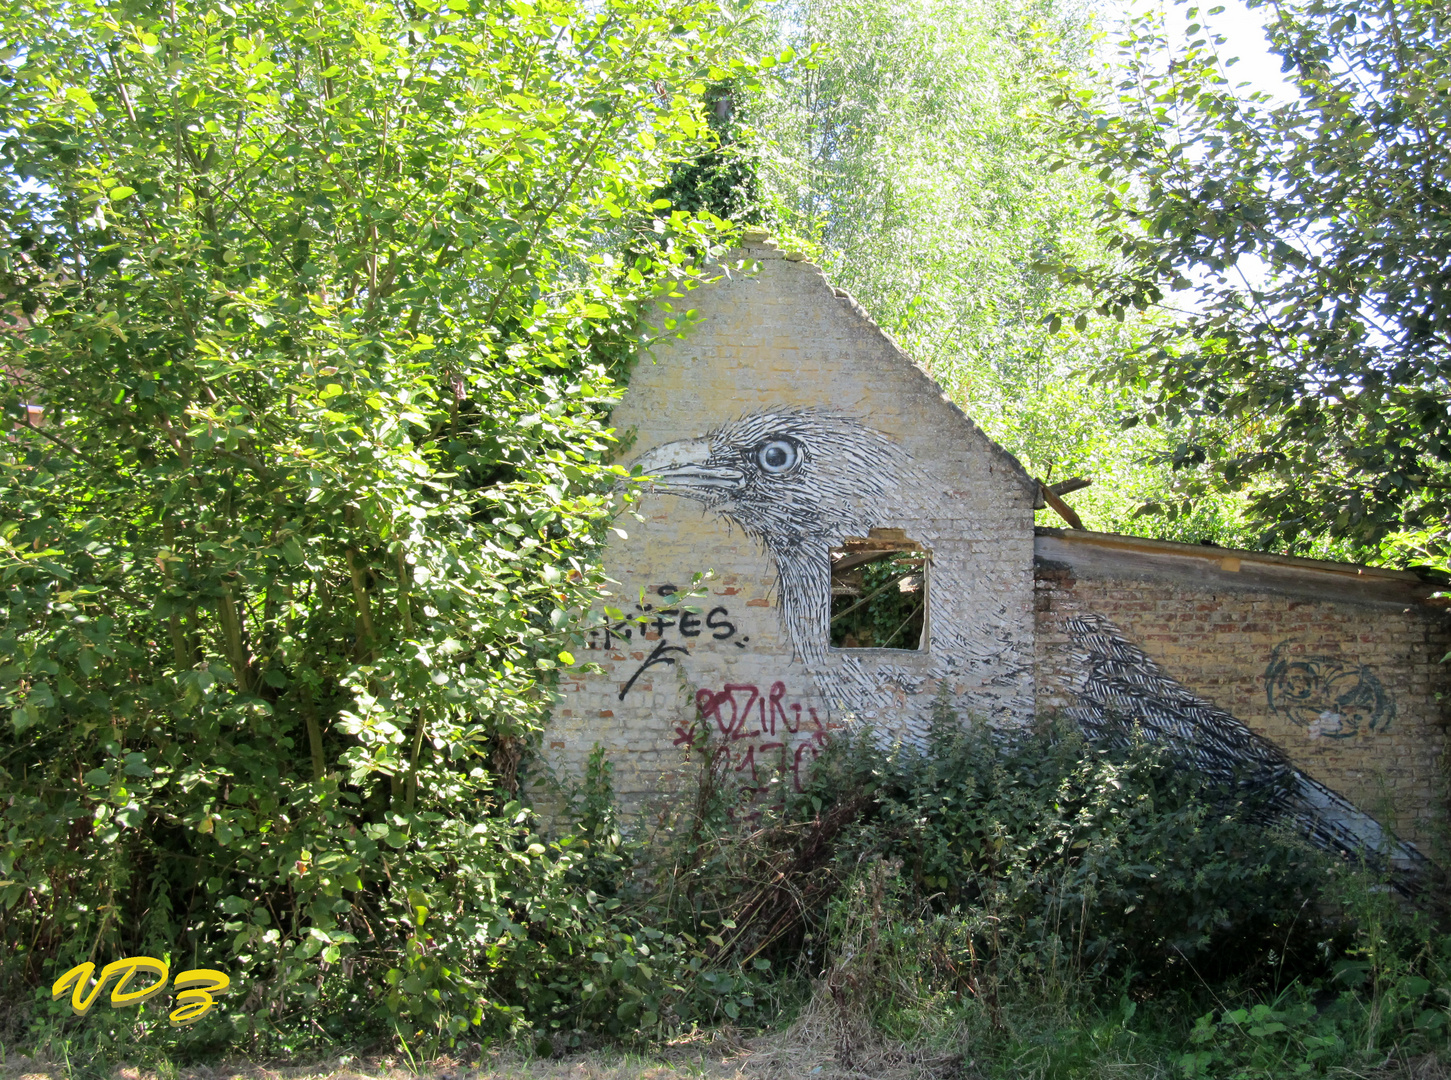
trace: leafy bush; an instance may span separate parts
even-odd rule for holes
[[[1324,973],[1332,945],[1320,896],[1331,867],[1298,839],[1255,824],[1258,807],[1212,789],[1148,744],[1113,751],[1092,747],[1073,730],[997,733],[940,711],[927,748],[880,747],[867,731],[847,731],[826,747],[798,796],[783,781],[763,793],[735,790],[711,744],[700,745],[700,786],[631,869],[632,903],[654,905],[651,923],[701,943],[708,962],[764,981],[751,993],[759,1010],[793,998],[803,977],[831,999],[828,1019],[815,1003],[810,1014],[856,1046],[870,1029],[908,1039],[949,1029],[973,1009],[1001,1036],[1013,1008],[1098,1008],[1101,1001],[1191,996],[1209,980],[1234,995]]]
[[[619,474],[606,421],[644,302],[677,296],[699,278],[692,261],[727,235],[720,220],[668,211],[653,195],[672,166],[712,144],[698,107],[706,80],[741,74],[720,9],[696,2],[427,0],[401,8],[368,0],[257,0],[123,5],[39,2],[0,16],[7,57],[0,74],[0,284],[8,304],[0,355],[9,431],[0,440],[0,789],[0,1000],[41,999],[40,1016],[65,1015],[45,1000],[51,980],[78,960],[148,954],[227,969],[234,982],[229,1007],[175,1038],[193,1048],[301,1032],[346,1039],[386,1017],[410,1038],[505,1031],[587,1007],[561,970],[654,955],[572,882],[588,858],[568,842],[544,845],[514,795],[514,766],[542,720],[571,635],[602,581],[595,563]],[[128,1036],[129,1012],[84,1022],[90,1047]]]
[[[992,1075],[1092,1076],[1152,1057],[1179,1075],[1230,1080],[1306,1075],[1381,1063],[1388,1055],[1444,1052],[1451,1043],[1451,939],[1377,880],[1309,848],[1298,837],[1258,824],[1260,808],[1208,786],[1157,747],[1100,750],[1065,729],[1003,734],[942,714],[926,751],[881,746],[860,730],[835,740],[817,761],[803,795],[766,805],[734,802],[706,761],[704,799],[687,815],[712,827],[684,831],[670,864],[682,897],[675,915],[730,929],[710,950],[714,961],[770,957],[779,998],[785,975],[806,975],[810,997],[789,1038],[828,1047],[839,1063],[862,1073],[889,1067],[904,1054],[948,1054],[967,1045],[998,1063]]]
[[[926,752],[885,752],[861,737],[839,741],[822,757],[807,794],[824,808],[843,791],[870,792],[871,805],[839,842],[837,862],[853,866],[868,858],[889,858],[936,911],[990,910],[997,920],[995,935],[1013,938],[1017,965],[1050,967],[1067,963],[1090,977],[1168,985],[1282,964],[1286,947],[1302,962],[1312,956],[1320,914],[1311,901],[1327,869],[1324,859],[1294,839],[1253,824],[1255,808],[1242,795],[1217,792],[1148,743],[1121,752],[1088,745],[1075,731],[1054,729],[1008,736],[974,724],[962,728],[940,717]]]
[[[944,711],[925,750],[878,746],[868,732],[839,735],[816,762],[803,794],[751,812],[756,824],[745,832],[716,817],[683,833],[700,838],[675,855],[671,872],[698,920],[735,923],[730,950],[788,959],[822,943],[822,913],[861,866],[882,861],[894,867],[905,908],[992,927],[989,935],[959,943],[966,952],[948,965],[964,972],[1011,953],[1015,972],[1072,973],[1103,985],[1133,985],[1157,992],[1226,975],[1278,978],[1315,966],[1323,912],[1313,901],[1329,870],[1325,858],[1297,839],[1254,823],[1257,809],[1240,792],[1218,792],[1147,743],[1116,751],[1087,744],[1075,731],[1054,729],[1009,734],[958,721]]]
[[[1307,985],[1293,985],[1272,999],[1234,1008],[1219,1007],[1197,1018],[1176,1063],[1187,1080],[1222,1078],[1229,1080],[1274,1080],[1289,1076],[1326,1076],[1334,1068],[1382,1064],[1390,1056],[1411,1057],[1447,1049],[1448,1017],[1451,1013],[1451,938],[1438,935],[1426,939],[1427,948],[1414,955],[1381,956],[1374,984],[1360,978],[1374,965],[1349,959],[1337,963],[1336,976],[1316,994]],[[1364,954],[1366,934],[1362,931],[1356,953]]]

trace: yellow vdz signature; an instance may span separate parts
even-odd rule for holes
[[[70,990],[72,1011],[77,1015],[85,1016],[96,1002],[105,986],[116,976],[121,976],[109,995],[112,1007],[138,1005],[162,992],[168,984],[169,968],[165,962],[151,957],[132,957],[108,964],[102,969],[99,979],[90,983],[96,965],[86,962],[65,972],[52,986],[52,1000],[58,1000]],[[212,1009],[215,1003],[213,995],[225,992],[230,984],[228,975],[213,969],[192,969],[179,974],[174,983],[177,1007],[168,1015],[171,1025],[178,1026],[194,1023]],[[138,990],[127,990],[134,976],[142,972],[157,975],[157,981]]]

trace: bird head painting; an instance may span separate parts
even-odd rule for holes
[[[653,478],[657,491],[689,499],[729,520],[763,544],[776,566],[781,616],[798,656],[809,664],[820,660],[826,648],[830,593],[828,550],[849,536],[865,536],[880,523],[887,503],[909,477],[910,465],[906,454],[883,434],[848,416],[806,409],[784,409],[750,415],[718,427],[700,438],[661,444],[646,451],[634,462],[640,472]]]
[[[1023,716],[1031,709],[1031,640],[998,577],[978,566],[963,539],[978,528],[938,474],[924,470],[903,442],[857,417],[819,408],[774,407],[722,423],[699,437],[650,446],[632,464],[651,480],[655,491],[694,503],[758,540],[773,566],[779,618],[795,655],[833,716],[867,721],[877,738],[925,743],[937,694],[947,692],[954,707],[996,721]],[[832,549],[880,528],[909,531],[926,570],[920,648],[831,647]],[[960,532],[948,540],[957,554],[938,569],[934,537],[942,519],[955,519]]]

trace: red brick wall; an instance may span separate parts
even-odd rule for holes
[[[1063,541],[1056,531],[1040,538],[1036,580],[1036,696],[1040,716],[1074,704],[1073,678],[1082,669],[1063,619],[1075,614],[1100,614],[1190,692],[1229,713],[1279,746],[1296,766],[1393,828],[1434,860],[1446,861],[1445,711],[1438,697],[1447,690],[1444,657],[1451,646],[1444,609],[1423,602],[1431,587],[1418,587],[1406,576],[1378,575],[1373,582],[1353,569],[1282,559],[1251,566],[1255,556],[1174,545],[1095,547],[1090,540]],[[1327,705],[1337,692],[1355,699],[1342,706]]]

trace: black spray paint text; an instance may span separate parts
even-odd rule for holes
[[[590,631],[586,645],[589,650],[613,649],[634,641],[637,631],[646,642],[656,637],[653,647],[623,685],[618,696],[622,702],[643,673],[652,667],[674,665],[678,654],[689,655],[688,644],[671,644],[666,632],[673,631],[683,639],[697,639],[705,635],[716,641],[730,642],[742,649],[747,647],[749,636],[738,636],[738,629],[725,605],[713,606],[703,614],[680,607],[657,608],[650,603],[636,603],[635,608],[639,615],[609,623]],[[661,586],[657,592],[664,597],[673,596],[676,591],[673,586]]]

